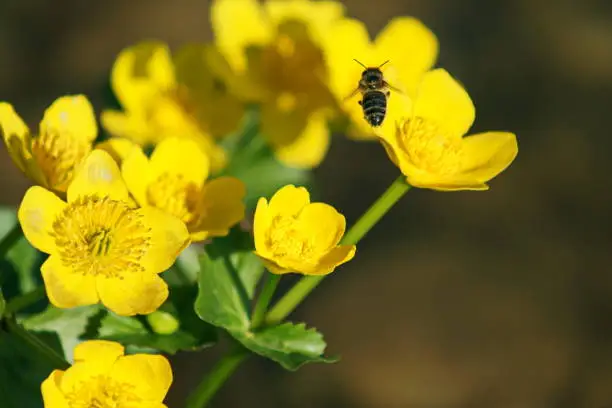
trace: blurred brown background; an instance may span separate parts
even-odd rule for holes
[[[250,359],[220,393],[213,407],[267,407],[546,408],[604,408],[612,405],[612,267],[611,243],[612,169],[612,2],[601,0],[447,0],[346,0],[348,14],[366,21],[374,35],[394,15],[415,15],[435,31],[441,43],[440,63],[465,84],[476,103],[478,113],[475,130],[513,130],[519,137],[520,155],[509,170],[493,182],[490,192],[441,193],[412,190],[361,243],[357,259],[330,277],[293,316],[319,328],[326,335],[330,353],[341,353],[343,360],[337,365],[306,366],[293,375],[261,359]],[[0,100],[10,100],[30,123],[35,126],[45,106],[60,94],[84,92],[101,108],[105,79],[119,49],[148,37],[166,40],[173,46],[211,38],[206,0],[162,1],[0,0]],[[353,222],[397,175],[380,146],[350,142],[337,136],[327,160],[316,173],[323,200],[333,203]],[[174,359],[176,378],[169,400],[170,407],[181,407],[185,394],[216,359],[218,350],[198,354],[181,354]],[[12,164],[2,146],[0,150],[0,203],[16,205],[29,183]]]

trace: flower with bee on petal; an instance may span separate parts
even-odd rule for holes
[[[181,220],[153,207],[136,208],[130,203],[127,188],[122,180],[119,168],[109,154],[101,150],[94,150],[88,156],[67,190],[67,203],[42,187],[34,186],[27,191],[18,210],[18,218],[26,238],[34,247],[50,255],[40,269],[50,302],[60,309],[100,303],[119,315],[147,314],[156,310],[168,297],[168,287],[158,274],[170,268],[177,257],[190,242],[187,228]]]

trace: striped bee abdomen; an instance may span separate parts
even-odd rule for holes
[[[366,121],[372,126],[376,127],[381,125],[385,119],[387,100],[387,96],[384,92],[376,90],[372,90],[364,93],[361,103]]]

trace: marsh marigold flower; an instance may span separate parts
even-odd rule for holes
[[[222,168],[226,161],[225,153],[216,141],[238,128],[244,112],[242,103],[229,94],[223,80],[229,67],[214,47],[205,45],[189,45],[182,48],[172,58],[166,44],[158,42],[143,42],[123,50],[116,59],[111,74],[111,85],[116,96],[123,108],[123,112],[111,110],[104,111],[101,116],[102,125],[113,136],[131,139],[141,145],[155,144],[168,137],[182,137],[195,140],[211,159],[211,165],[214,170]]]
[[[311,203],[309,193],[305,188],[287,185],[276,192],[269,202],[264,198],[259,199],[254,218],[255,251],[272,273],[281,274],[295,272],[307,275],[324,275],[330,273],[338,266],[351,260],[354,256],[356,249],[355,245],[338,245],[345,232],[345,218],[331,206],[323,203]]]
[[[65,193],[76,171],[92,148],[92,144],[97,136],[98,131],[92,106],[85,96],[81,95],[59,97],[45,112],[37,134],[32,135],[26,125],[9,103],[0,102],[0,130],[9,153],[18,168],[37,184],[57,193]]]
[[[356,59],[368,67],[376,67],[388,61],[381,69],[386,81],[400,92],[392,89],[388,100],[386,117],[382,125],[383,131],[393,131],[398,113],[405,111],[424,73],[431,69],[437,58],[439,46],[436,36],[420,21],[411,17],[396,17],[390,21],[372,42],[364,23],[354,19],[344,19],[333,26],[328,34],[331,40],[327,42],[325,50],[330,72],[330,86],[340,105],[351,121],[347,134],[353,138],[376,140],[374,129],[364,119],[363,109],[358,103],[361,97],[359,92],[353,94],[364,68],[352,59]]]
[[[122,173],[129,190],[142,207],[152,206],[164,211],[182,220],[187,226],[193,241],[201,241],[209,237],[227,235],[229,228],[243,219],[245,210],[243,199],[246,193],[246,188],[240,180],[232,177],[220,177],[209,181],[209,159],[194,141],[169,137],[157,145],[150,158],[146,157],[141,149],[135,149],[123,162]]]
[[[323,159],[328,149],[329,141],[329,132],[326,125],[328,114],[334,105],[334,100],[327,86],[328,69],[324,56],[322,42],[335,39],[328,33],[335,22],[343,16],[343,5],[333,1],[287,0],[269,0],[261,4],[256,0],[216,0],[211,7],[212,23],[217,45],[237,73],[240,86],[237,90],[245,99],[261,104],[261,131],[274,151],[278,159],[291,166],[308,168],[317,166]]]
[[[475,108],[467,92],[443,69],[436,69],[425,75],[418,89],[417,97],[411,110],[405,113],[405,117],[399,121],[395,132],[381,135],[383,143],[391,160],[398,166],[412,186],[444,191],[465,190],[488,190],[487,182],[508,167],[517,155],[518,149],[515,135],[508,132],[487,132],[464,137],[474,121],[475,115]]]
[[[43,382],[41,386],[44,408],[165,408],[163,401],[173,380],[171,367],[167,359],[161,355],[143,354],[124,355],[124,347],[116,342],[97,340],[81,342],[74,349],[74,364],[66,370],[55,370]]]
[[[25,236],[34,247],[50,255],[41,268],[42,276],[50,302],[58,308],[69,308],[101,302],[107,308],[120,315],[148,314],[154,311],[164,302],[168,295],[167,284],[157,275],[170,267],[180,253],[189,243],[188,231],[182,221],[153,207],[136,209],[128,202],[128,191],[123,181],[118,167],[109,154],[101,150],[94,150],[88,157],[68,188],[66,203],[42,187],[34,186],[27,191],[18,210],[18,218]]]

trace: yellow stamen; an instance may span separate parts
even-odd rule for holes
[[[411,162],[420,169],[433,173],[442,175],[455,173],[460,167],[462,157],[461,142],[461,138],[453,138],[448,135],[434,122],[418,117],[413,118],[406,120],[400,128],[400,143],[403,151],[407,153]]]
[[[149,248],[151,235],[150,229],[142,223],[142,215],[134,209],[129,207],[127,203],[113,200],[107,197],[84,196],[69,204],[53,223],[52,232],[62,263],[78,274],[121,278],[127,274],[142,272],[143,268],[139,261]]]
[[[272,251],[275,258],[282,258],[298,260],[308,259],[312,256],[314,245],[312,241],[298,230],[299,226],[294,217],[290,217],[278,215],[272,220],[272,226],[269,234],[267,238],[267,245]]]
[[[141,400],[135,393],[134,387],[130,384],[117,382],[106,376],[100,375],[91,378],[87,381],[79,382],[66,396],[70,408],[125,408],[134,406],[133,404],[141,402]]]
[[[203,204],[201,198],[201,188],[194,183],[185,179],[183,175],[164,173],[149,185],[147,192],[147,197],[149,204],[179,218],[184,222],[189,225],[199,219],[203,210]]]

